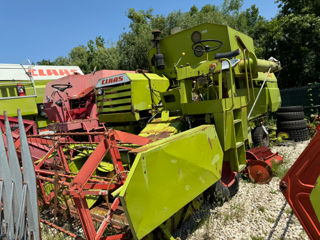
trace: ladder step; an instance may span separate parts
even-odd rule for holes
[[[234,122],[234,124],[240,123],[242,120],[240,119],[235,119]]]
[[[242,142],[236,142],[236,148],[238,148],[244,145],[244,143]]]

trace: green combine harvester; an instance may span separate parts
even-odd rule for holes
[[[74,76],[61,79],[47,84],[44,99],[48,118],[52,117],[59,120],[51,126],[56,130],[60,124],[70,130],[27,137],[34,163],[41,203],[47,207],[53,206],[52,212],[63,215],[68,214],[80,220],[83,232],[72,232],[72,228],[57,225],[44,218],[40,221],[75,238],[79,235],[84,235],[88,239],[172,239],[171,234],[207,201],[211,203],[224,202],[237,193],[239,185],[239,173],[246,168],[246,150],[255,145],[268,144],[268,132],[262,124],[262,117],[277,110],[281,103],[280,94],[274,72],[281,70],[280,63],[272,58],[267,61],[255,57],[253,39],[227,26],[215,24],[204,24],[176,33],[162,39],[160,31],[154,31],[153,46],[149,53],[151,71],[140,70],[133,72],[100,76],[98,72],[82,77]],[[93,84],[89,80],[96,74],[98,81]],[[89,125],[91,120],[95,120],[94,125]],[[265,164],[266,171],[271,167]],[[58,119],[66,119],[64,123]]]
[[[239,173],[246,167],[246,148],[252,147],[251,132],[253,122],[261,122],[260,118],[270,112],[275,112],[282,103],[275,73],[281,69],[280,63],[273,59],[263,60],[256,57],[252,38],[227,26],[215,24],[201,24],[201,25],[176,33],[162,39],[160,31],[154,31],[153,48],[149,51],[149,56],[152,73],[144,71],[117,75],[99,80],[95,90],[99,121],[104,122],[107,127],[133,133],[152,139],[152,143],[134,150],[135,157],[125,182],[118,192],[133,236],[137,239],[147,238],[154,239],[169,237],[171,232],[185,222],[195,209],[199,209],[205,198],[212,201],[229,199],[237,192]],[[264,139],[267,133],[263,125],[256,125],[253,134],[258,144],[264,143]],[[159,225],[161,230],[155,231]]]

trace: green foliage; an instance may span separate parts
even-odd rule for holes
[[[277,0],[277,3],[279,3],[279,7],[281,8],[281,14],[284,15],[288,15],[292,13],[295,14],[314,14],[318,16],[320,15],[320,1],[318,0],[303,0],[305,1],[297,0]]]
[[[283,178],[288,171],[289,169],[289,167],[284,164],[273,164],[272,167],[272,171],[273,175],[281,179]]]
[[[53,64],[55,63],[50,60],[44,59],[36,63],[39,65],[55,65]]]
[[[89,68],[88,64],[89,54],[87,48],[83,44],[72,49],[69,54],[69,57],[71,61],[71,64],[79,66],[81,68],[83,72],[89,72]]]
[[[259,47],[260,47],[259,54],[265,57],[273,56],[280,60],[283,67],[279,80],[280,87],[304,86],[311,81],[319,81],[320,77],[320,71],[319,67],[320,59],[320,18],[313,14],[297,14],[290,13],[290,14],[274,19],[264,26],[264,30],[261,34]]]

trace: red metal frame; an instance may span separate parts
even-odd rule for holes
[[[37,126],[36,122],[32,120],[28,120],[24,119],[23,121],[25,129],[26,134],[28,135],[37,134]],[[11,127],[16,127],[16,129],[11,131],[15,142],[18,140],[20,141],[19,134],[18,122],[18,118],[14,117],[8,117],[8,120]],[[5,132],[5,127],[4,125],[5,119],[4,115],[0,115],[0,125],[2,132]]]
[[[111,129],[102,133],[70,133],[66,134],[62,133],[32,136],[28,139],[35,143],[45,145],[49,151],[44,155],[42,159],[35,162],[35,170],[37,177],[38,184],[44,204],[50,204],[57,196],[57,188],[63,188],[63,194],[68,195],[73,199],[74,205],[80,219],[86,239],[105,239],[109,240],[114,239],[125,239],[128,235],[127,230],[107,237],[102,237],[107,227],[111,225],[119,232],[119,226],[115,226],[111,221],[114,213],[119,210],[120,201],[117,196],[111,204],[98,229],[96,231],[94,222],[98,221],[92,214],[87,204],[86,196],[93,195],[107,195],[112,191],[122,186],[126,178],[126,170],[122,163],[119,149],[133,150],[133,147],[121,146],[121,144],[132,144],[136,146],[142,146],[151,142],[150,139],[119,131]],[[72,173],[69,168],[68,161],[62,148],[69,144],[95,144],[95,149],[83,165],[78,173]],[[110,154],[111,159],[114,167],[114,176],[111,178],[94,176],[94,173],[106,154]],[[100,139],[100,142],[79,142],[71,140],[82,136],[86,138],[91,136],[95,139]],[[47,194],[45,190],[45,183],[48,182],[54,184],[54,190]],[[54,152],[58,152],[55,159],[50,155]]]
[[[319,159],[320,153],[320,124],[317,128],[317,132],[307,147],[302,153],[289,170],[280,183],[280,189],[293,210],[295,214],[306,231],[310,239],[320,239],[320,224],[312,205],[310,199],[310,195],[315,185],[320,172],[320,163]]]

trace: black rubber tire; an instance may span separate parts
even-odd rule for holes
[[[258,147],[259,146],[264,146],[269,147],[270,143],[269,134],[266,133],[262,127],[263,126],[257,126],[253,131],[252,136],[252,140],[254,144],[254,146]]]
[[[289,131],[288,132],[290,138],[297,142],[304,141],[308,140],[309,138],[309,132],[308,128],[304,128],[304,129],[293,130]]]
[[[277,112],[276,115],[277,121],[286,121],[303,120],[305,117],[305,115],[303,111],[299,112]]]
[[[216,206],[222,206],[224,202],[228,201],[229,200],[238,192],[239,188],[239,181],[240,175],[239,173],[235,176],[235,180],[231,186],[227,187],[227,186],[223,184],[221,180],[219,180],[205,191],[205,199],[206,199],[212,204]]]
[[[240,173],[237,173],[236,177],[235,178],[235,182],[229,187],[228,187],[230,194],[230,198],[232,198],[237,193],[239,189]]]
[[[296,130],[307,128],[307,121],[305,120],[297,120],[295,121],[282,121],[277,123],[277,127],[278,131]]]
[[[304,110],[303,106],[287,106],[285,107],[280,107],[278,110],[278,112],[300,112]]]

